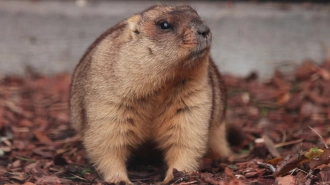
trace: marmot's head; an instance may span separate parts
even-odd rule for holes
[[[200,60],[208,56],[209,54],[211,43],[211,33],[209,28],[196,12],[196,11],[189,6],[153,6],[140,14],[132,16],[127,20],[127,24],[130,33],[126,35],[129,37],[127,49],[132,49],[136,54],[132,56],[135,61],[141,61],[148,62],[148,65],[155,65],[155,63],[159,63],[165,67],[176,66],[178,65],[184,67],[194,66]],[[141,64],[147,68],[146,64]]]

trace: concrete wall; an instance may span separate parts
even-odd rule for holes
[[[322,62],[325,53],[322,43],[330,47],[330,4],[317,5],[313,4],[290,4],[292,5],[241,3],[232,4],[217,2],[162,2],[162,4],[191,4],[209,24],[213,33],[213,45],[212,54],[222,72],[231,73],[238,75],[246,75],[253,70],[258,71],[262,77],[267,78],[276,67],[280,67],[282,70],[289,71],[305,58],[311,58],[317,62]],[[105,30],[129,15],[142,11],[155,3],[151,1],[68,1],[0,1],[0,74],[24,74],[25,68],[29,66],[44,74],[51,74],[65,71],[71,72],[88,46]]]

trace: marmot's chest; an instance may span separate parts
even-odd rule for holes
[[[183,82],[176,83],[169,85],[165,86],[157,91],[156,91],[151,95],[135,102],[135,107],[137,107],[139,111],[138,116],[140,116],[144,119],[146,124],[148,125],[157,127],[160,124],[164,124],[171,119],[179,114],[183,113],[191,108],[200,107],[205,107],[207,112],[212,105],[212,88],[207,84],[197,84],[181,81]]]
[[[140,104],[140,109],[147,110],[149,110],[144,112],[144,113],[148,115],[150,123],[151,124],[162,124],[158,122],[160,117],[164,119],[167,117],[173,116],[173,111],[178,108],[182,106],[180,99],[182,95],[182,88],[173,86],[166,86],[153,93],[152,95],[144,99],[143,98],[143,103]]]

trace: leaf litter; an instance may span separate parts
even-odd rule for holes
[[[291,76],[285,76],[276,70],[271,79],[265,82],[258,79],[258,75],[254,73],[245,78],[228,75],[223,76],[227,89],[228,97],[226,119],[229,125],[228,132],[228,138],[232,146],[233,154],[227,160],[219,163],[205,157],[201,162],[201,168],[199,172],[187,173],[173,170],[174,178],[171,183],[184,185],[195,184],[232,185],[255,184],[330,184],[330,150],[328,146],[330,142],[330,56],[319,66],[310,60],[304,61]],[[31,73],[24,77],[8,76],[0,79],[0,184],[106,184],[99,176],[97,172],[88,160],[80,139],[70,126],[69,107],[69,89],[71,81],[71,74],[60,74],[52,76],[43,76]],[[137,184],[148,184],[162,181],[164,171],[161,166],[155,166],[151,165],[129,168],[129,177]]]

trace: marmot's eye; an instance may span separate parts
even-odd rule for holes
[[[172,26],[166,21],[161,21],[159,24],[160,28],[164,30],[167,30],[171,28]]]

